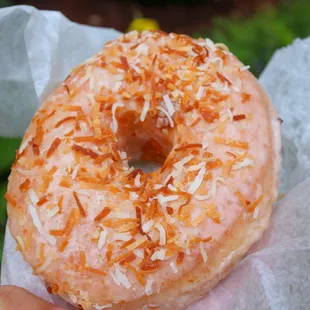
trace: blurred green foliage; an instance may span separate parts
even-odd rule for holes
[[[12,5],[12,2],[8,0],[0,0],[0,7],[4,7]]]
[[[242,16],[235,15],[230,18],[224,17],[216,17],[213,19],[212,26],[209,31],[203,31],[192,35],[195,37],[210,37],[213,41],[218,42],[225,43],[234,54],[245,64],[251,66],[251,70],[257,77],[262,71],[275,51],[276,50],[291,43],[297,37],[303,38],[310,35],[310,0],[295,0],[291,1],[282,1],[277,7],[266,7],[251,17],[246,18]]]

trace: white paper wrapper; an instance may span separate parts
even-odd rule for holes
[[[262,75],[261,80],[277,108],[283,121],[283,167],[281,177],[281,188],[287,194],[276,206],[272,217],[270,227],[262,239],[252,249],[231,274],[206,296],[198,302],[191,306],[186,310],[248,310],[281,309],[285,310],[310,309],[310,210],[308,201],[310,201],[310,179],[306,180],[310,173],[310,103],[310,39],[294,41],[293,45],[277,52]],[[0,40],[1,44],[0,55],[0,134],[9,136],[22,135],[36,109],[48,93],[65,78],[71,69],[102,48],[106,41],[116,37],[120,34],[113,30],[83,26],[70,22],[58,12],[42,12],[30,7],[21,6],[0,10]],[[32,274],[30,266],[24,262],[20,253],[15,251],[15,243],[7,229],[3,259],[1,278],[1,283],[21,286],[44,299],[60,306],[67,307],[59,298],[49,295],[40,279]]]

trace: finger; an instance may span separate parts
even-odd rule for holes
[[[14,286],[0,286],[0,309],[3,310],[63,310],[39,298],[25,290],[21,288]]]

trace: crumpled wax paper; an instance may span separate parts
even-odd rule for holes
[[[278,310],[297,310],[310,309],[310,180],[310,120],[310,39],[297,40],[290,46],[276,52],[260,78],[283,120],[283,167],[280,179],[280,191],[285,192],[285,197],[275,205],[269,229],[265,233],[262,239],[252,247],[249,253],[230,275],[199,301],[190,306],[185,310],[263,310],[267,309]],[[31,7],[19,6],[0,10],[0,135],[14,136],[22,135],[36,109],[44,99],[57,85],[63,81],[71,69],[102,48],[106,41],[117,37],[119,33],[113,30],[79,25],[71,22],[58,12],[39,11]],[[2,265],[1,280],[2,284],[18,285],[47,300],[69,309],[59,298],[48,294],[42,281],[32,274],[32,269],[22,258],[21,253],[15,251],[15,242],[7,229]]]

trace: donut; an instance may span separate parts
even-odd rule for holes
[[[65,81],[49,96],[33,117],[13,164],[6,196],[8,203],[9,228],[25,261],[31,265],[35,274],[43,279],[49,292],[60,296],[73,305],[86,309],[181,309],[199,299],[229,273],[267,228],[277,193],[280,158],[280,121],[267,95],[254,76],[223,44],[214,44],[210,39],[193,39],[185,35],[159,32],[131,32],[106,44],[103,50],[72,71]],[[146,172],[132,164],[137,161],[150,161],[159,165],[154,171]]]

